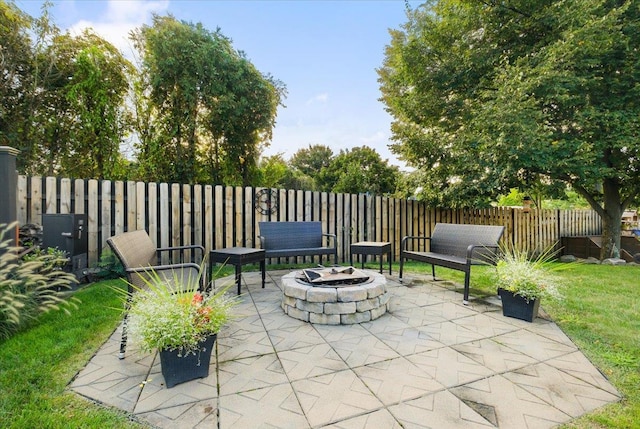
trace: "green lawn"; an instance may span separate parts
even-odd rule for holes
[[[39,319],[31,328],[0,344],[0,428],[101,428],[144,427],[124,413],[93,404],[66,390],[66,386],[106,339],[120,321],[119,298],[110,287],[121,283],[113,280],[94,284],[75,293],[82,303],[70,316],[60,312],[50,312]],[[578,346],[607,376],[623,395],[622,402],[604,407],[565,426],[573,428],[640,428],[640,302],[635,294],[640,286],[640,266],[605,266],[572,264],[569,269],[561,271],[560,275],[566,279],[565,299],[559,303],[543,302],[543,307]],[[495,293],[488,267],[473,267],[471,280],[472,296],[490,295]],[[437,277],[462,283],[462,273],[437,267]],[[407,263],[405,272],[430,274],[430,268],[427,264]],[[225,268],[219,275],[232,273]],[[377,264],[369,264],[370,268],[377,268]],[[394,266],[396,276],[398,267]]]

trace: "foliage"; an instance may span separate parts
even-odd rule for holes
[[[400,170],[395,166],[389,165],[387,160],[383,161],[378,153],[366,146],[351,149],[343,150],[329,162],[328,166],[322,168],[316,179],[321,190],[345,193],[370,193],[380,195],[393,193],[396,188],[396,183]]]
[[[518,206],[522,206],[524,198],[527,195],[516,188],[512,188],[509,193],[510,194],[500,196],[497,203],[498,206],[512,206],[510,207]]]
[[[496,260],[495,275],[495,283],[497,288],[506,290],[523,297],[528,302],[546,297],[556,299],[560,298],[559,287],[559,278],[553,273],[553,269],[559,267],[553,260],[557,254],[553,246],[545,250],[538,255],[532,258],[526,250],[518,249],[512,245],[507,246],[501,246],[500,253]]]
[[[3,47],[2,68],[8,72],[3,74],[3,94],[0,111],[0,130],[2,143],[19,149],[18,168],[22,174],[47,175],[61,174],[70,177],[97,178],[123,178],[123,160],[119,151],[120,145],[128,131],[128,120],[123,98],[129,91],[128,81],[133,67],[113,45],[87,30],[77,37],[62,33],[50,22],[48,11],[50,4],[44,3],[42,17],[34,19],[17,10],[14,5],[1,1],[0,27],[12,30],[10,34],[3,31],[0,43]],[[9,55],[4,55],[6,43]]]
[[[597,0],[555,2],[547,0],[505,2],[484,2],[442,0],[426,2],[424,6],[408,12],[408,21],[401,30],[395,30],[379,73],[383,100],[394,118],[392,150],[425,174],[424,193],[431,202],[445,206],[465,206],[506,193],[513,187],[528,187],[533,183],[560,180],[572,186],[602,217],[604,225],[603,256],[614,254],[619,245],[621,212],[639,196],[640,184],[637,179],[640,168],[640,115],[638,62],[640,58],[640,10],[634,1],[604,2]]]
[[[102,250],[97,266],[100,270],[94,275],[100,279],[115,279],[125,277],[126,273],[124,268],[121,262],[110,248],[107,247]]]
[[[327,145],[313,144],[315,145],[309,144],[308,148],[303,148],[296,151],[290,160],[291,165],[303,173],[313,178],[317,177],[322,169],[328,167],[334,156],[333,152]]]
[[[258,167],[258,172],[256,180],[256,186],[271,188],[303,190],[312,190],[316,187],[314,180],[296,168],[291,168],[283,158],[281,153],[275,155],[261,158]]]
[[[193,279],[181,289],[173,285],[180,284],[177,278],[169,282],[160,278],[156,272],[150,272],[150,280],[143,276],[146,288],[140,288],[133,285],[134,291],[131,297],[128,319],[128,331],[132,340],[144,351],[152,351],[156,349],[177,350],[182,354],[195,353],[198,349],[198,345],[209,336],[218,332],[231,317],[231,310],[238,303],[237,299],[225,295],[228,288],[223,288],[216,292],[198,292],[199,278]]]
[[[140,138],[138,159],[142,176],[158,181],[172,181],[184,183],[202,182],[249,185],[254,175],[261,145],[268,143],[275,121],[276,111],[285,93],[284,85],[271,77],[262,75],[231,43],[220,31],[210,32],[200,24],[181,22],[170,16],[155,16],[151,26],[144,26],[132,33],[132,39],[142,59],[141,73],[136,82],[136,109],[142,116],[135,123]]]
[[[53,49],[70,51],[71,57],[69,63],[63,65],[68,70],[60,70],[64,75],[71,76],[70,81],[64,88],[64,95],[71,111],[68,117],[72,118],[69,148],[63,155],[61,167],[67,175],[73,177],[123,179],[125,166],[119,147],[130,130],[130,120],[128,112],[123,108],[126,96],[130,89],[128,81],[133,72],[133,67],[113,45],[86,29],[80,36],[72,37],[67,34],[54,38]],[[56,52],[55,57],[59,58],[64,55]]]
[[[0,69],[4,72],[0,73],[0,145],[5,146],[19,147],[19,138],[23,134],[24,114],[26,113],[22,107],[26,101],[26,94],[25,90],[31,83],[33,76],[33,65],[31,61],[31,41],[28,31],[32,21],[30,17],[18,9],[14,3],[8,3],[0,0],[0,44],[2,48],[2,53],[0,57]]]
[[[53,309],[62,309],[66,312],[76,304],[71,300],[65,300],[59,289],[69,289],[76,280],[72,274],[64,272],[59,268],[67,264],[67,259],[60,257],[60,252],[41,252],[30,255],[23,261],[20,257],[21,248],[13,246],[16,223],[8,225],[1,224],[0,243],[0,339],[7,338],[26,326],[40,314]]]

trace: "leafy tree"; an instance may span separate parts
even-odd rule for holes
[[[129,90],[128,77],[132,67],[112,45],[89,31],[77,37],[66,34],[61,35],[57,27],[50,22],[48,13],[49,3],[44,3],[42,17],[34,19],[21,12],[11,4],[0,2],[0,19],[2,54],[2,108],[0,116],[0,131],[3,143],[21,149],[21,155],[18,159],[18,168],[22,173],[47,175],[60,174],[76,177],[94,178],[113,177],[119,173],[122,159],[118,150],[126,131],[124,96]]]
[[[604,229],[602,256],[616,255],[620,240],[620,218],[623,210],[637,198],[640,189],[639,90],[640,11],[637,2],[592,0],[556,2],[551,0],[496,2],[443,0],[429,2],[408,14],[408,21],[401,30],[394,31],[379,73],[383,100],[393,117],[394,152],[425,173],[424,187],[439,203],[460,206],[506,193],[512,187],[526,187],[537,180],[559,180],[568,184],[589,202],[602,218]]]
[[[316,177],[322,169],[329,166],[334,155],[332,150],[328,146],[317,144],[310,144],[307,148],[299,149],[292,157],[290,161],[291,165],[310,177]]]
[[[31,25],[31,19],[12,4],[0,1],[0,114],[0,145],[21,148],[20,141],[23,134],[22,125],[24,121],[22,115],[24,111],[21,107],[24,103],[33,74],[31,58],[32,57],[31,40],[28,32]]]
[[[74,177],[122,179],[124,175],[124,163],[120,150],[120,144],[124,139],[130,128],[129,114],[124,107],[125,97],[130,89],[128,80],[133,71],[133,67],[114,46],[90,31],[87,30],[77,37],[73,37],[68,34],[55,38],[51,47],[58,52],[56,58],[64,58],[69,62],[57,64],[58,72],[69,80],[63,87],[65,100],[69,111],[67,115],[69,134],[68,150],[62,155],[60,173]]]
[[[291,167],[284,159],[281,153],[275,155],[266,157],[262,157],[259,163],[259,172],[255,186],[273,188],[303,190],[312,190],[315,184],[312,178],[304,174],[294,167]]]
[[[349,193],[369,193],[381,195],[395,192],[396,183],[400,170],[395,166],[389,166],[387,160],[383,161],[378,153],[366,146],[351,149],[343,150],[332,160],[328,166],[322,169],[317,179],[321,189],[334,192]]]
[[[136,85],[136,111],[143,116],[136,121],[140,136],[139,159],[141,172],[154,175],[154,180],[186,182],[203,181],[231,184],[250,184],[262,144],[267,144],[270,139],[278,105],[285,93],[284,86],[273,78],[260,74],[241,52],[234,50],[230,40],[219,31],[210,32],[201,25],[182,22],[170,16],[154,16],[152,26],[144,26],[132,34],[132,39],[142,58],[142,74]]]

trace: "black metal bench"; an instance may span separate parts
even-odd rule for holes
[[[428,263],[432,265],[432,276],[435,281],[435,265],[465,272],[463,304],[468,304],[469,294],[469,281],[471,265],[486,264],[493,264],[493,255],[498,249],[498,243],[504,231],[504,226],[474,225],[469,225],[437,223],[430,237],[422,236],[405,236],[401,241],[400,264],[400,271],[399,276],[401,281],[403,274],[403,264],[405,260],[414,260]],[[416,251],[408,249],[408,244],[419,240],[429,241],[429,251]]]
[[[259,237],[262,247],[265,251],[265,258],[334,255],[334,263],[337,263],[337,251],[336,234],[322,233],[322,227],[320,222],[311,221],[309,222],[259,222],[259,227],[260,233]],[[322,246],[323,237],[326,237],[328,241],[333,238],[332,246]]]

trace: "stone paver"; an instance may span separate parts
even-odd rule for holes
[[[429,276],[410,275],[401,283],[387,275],[388,313],[376,320],[354,325],[315,325],[287,316],[282,309],[282,277],[288,271],[268,272],[266,288],[262,290],[260,273],[244,273],[242,303],[236,310],[237,318],[219,333],[208,377],[166,389],[156,354],[139,353],[131,343],[125,360],[117,359],[121,329],[116,330],[69,386],[71,390],[94,401],[126,411],[139,420],[159,428],[327,428],[340,429],[435,428],[551,428],[620,398],[618,392],[554,323],[541,317],[530,323],[503,317],[497,300],[473,298],[468,306],[462,306],[461,286],[445,281],[432,282]]]

